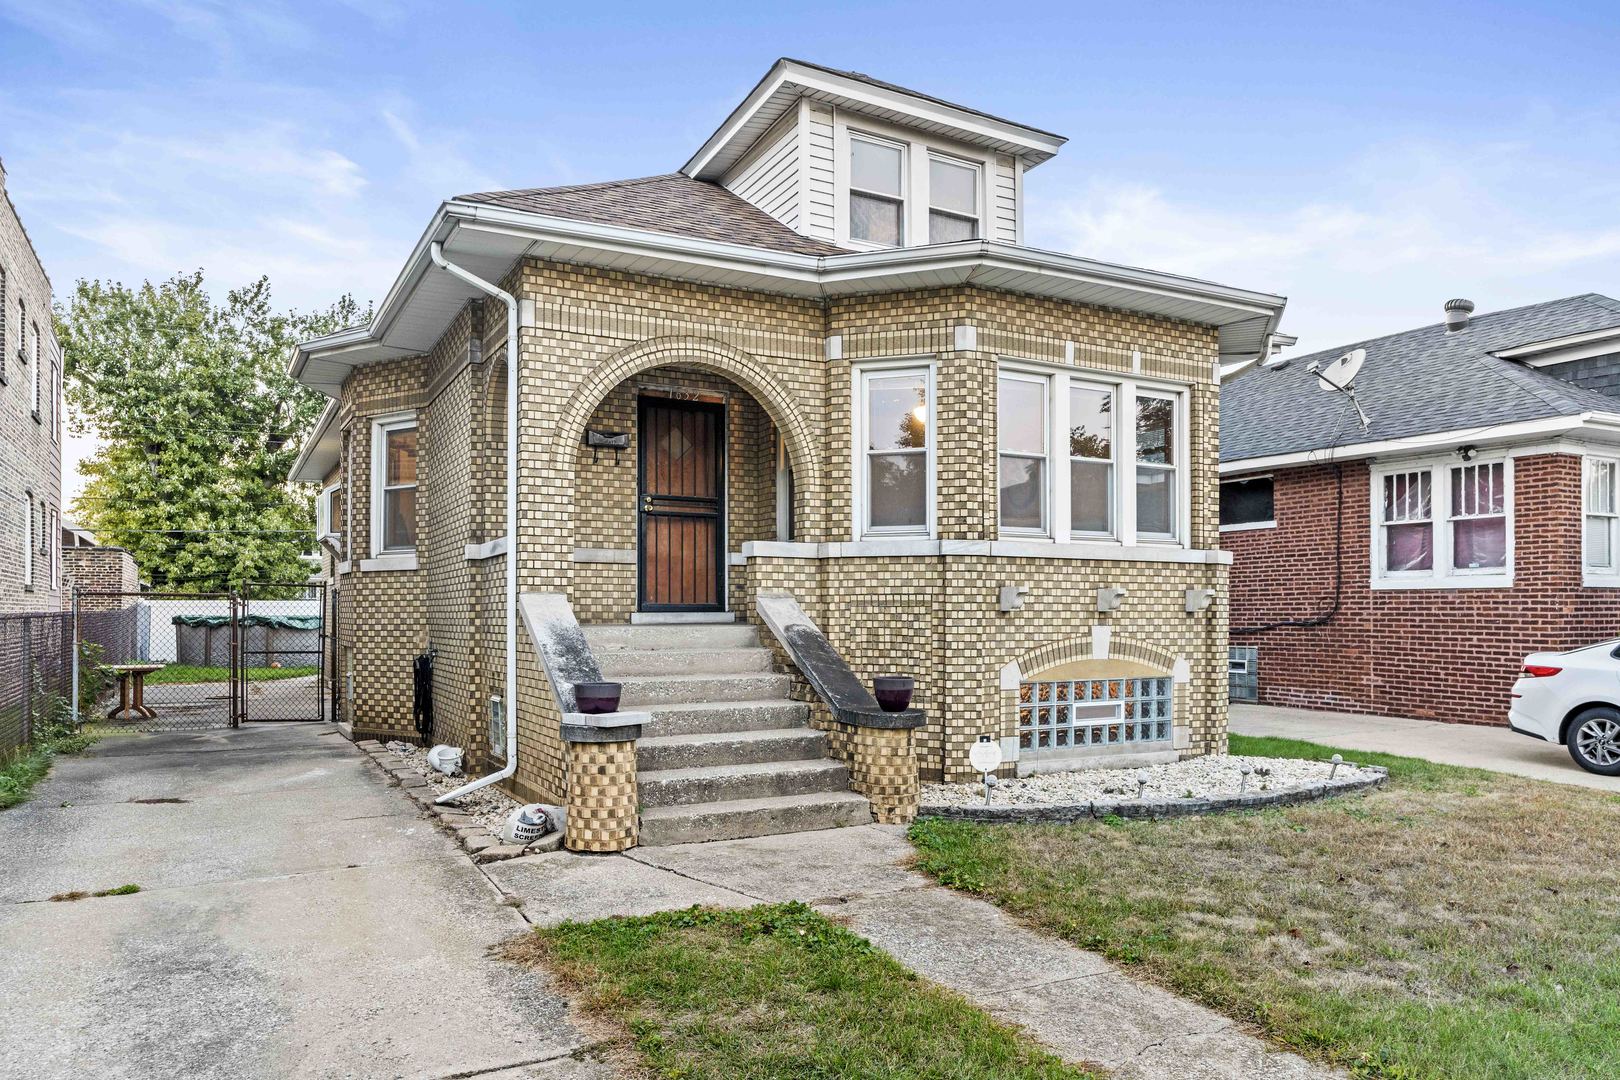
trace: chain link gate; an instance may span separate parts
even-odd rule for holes
[[[326,630],[324,585],[252,583],[237,593],[76,591],[72,616],[76,658],[84,677],[97,687],[89,713],[78,718],[81,724],[130,728],[145,732],[204,730],[238,727],[244,720],[310,721],[326,719]],[[291,600],[276,597],[297,592]]]
[[[322,583],[286,583],[252,582],[244,585],[240,594],[239,637],[241,645],[241,677],[238,682],[238,717],[244,721],[307,721],[327,719],[326,585]],[[295,591],[302,594],[293,599],[279,598]]]

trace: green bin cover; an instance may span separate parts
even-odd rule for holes
[[[240,619],[240,625],[246,627],[260,626],[296,630],[313,630],[321,627],[321,615],[248,614]],[[209,627],[229,626],[232,618],[226,615],[176,615],[171,619],[174,625]]]

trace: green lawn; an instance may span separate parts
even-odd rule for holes
[[[146,676],[145,685],[149,686],[229,681],[230,673],[227,667],[170,664]],[[277,680],[318,674],[318,666],[301,666],[297,667],[252,667],[244,669],[244,677],[251,682]]]
[[[588,1011],[617,1030],[651,1076],[686,1080],[788,1080],[792,1078],[960,1078],[964,1080],[1097,1080],[1098,1074],[1063,1064],[1026,1036],[982,1012],[954,994],[922,980],[859,937],[798,903],[724,912],[698,908],[638,918],[616,918],[535,931],[507,948],[510,958],[550,967],[583,1002]]]
[[[997,826],[927,820],[912,826],[921,869],[949,885],[987,898],[1033,925],[1100,953],[1144,977],[1255,1027],[1283,1045],[1371,1078],[1592,1078],[1620,1076],[1620,815],[1620,795],[1300,742],[1231,737],[1234,753],[1325,758],[1338,751],[1348,760],[1389,766],[1392,778],[1384,788],[1297,807],[1186,819],[1049,826]]]

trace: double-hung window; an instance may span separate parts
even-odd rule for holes
[[[1048,378],[1004,371],[998,381],[999,492],[1000,522],[1003,531],[1046,535],[1048,519]]]
[[[1116,391],[1113,387],[1070,380],[1068,433],[1070,464],[1070,502],[1069,511],[1071,535],[1112,536],[1115,530],[1115,505],[1114,426]]]
[[[905,221],[906,148],[903,144],[853,132],[850,136],[849,232],[852,242],[878,247],[897,247],[905,242]]]
[[[999,520],[1002,536],[1047,536],[1059,541],[1116,540],[1127,543],[1184,540],[1184,419],[1182,394],[1140,386],[1137,381],[1013,366],[1003,366],[998,382]]]
[[[417,423],[414,415],[378,420],[373,427],[372,482],[372,547],[374,555],[413,553],[416,547]]]
[[[1585,461],[1584,528],[1584,565],[1588,573],[1599,575],[1616,575],[1617,571],[1617,531],[1620,527],[1620,504],[1617,500],[1617,483],[1620,479],[1620,460],[1588,456]]]
[[[25,530],[23,544],[23,586],[26,591],[34,588],[35,574],[34,548],[36,524],[36,511],[32,490],[25,492]]]
[[[929,243],[935,244],[974,239],[980,235],[980,219],[979,200],[981,168],[931,153],[929,157]]]
[[[1176,535],[1178,482],[1176,456],[1177,449],[1176,400],[1172,395],[1138,392],[1136,400],[1136,527],[1139,537],[1168,540]]]
[[[1504,460],[1410,465],[1374,471],[1375,530],[1374,577],[1388,587],[1449,587],[1508,584],[1511,560],[1511,462]]]
[[[896,369],[884,368],[862,371],[860,378],[860,466],[862,476],[864,535],[928,535],[932,529],[932,439],[930,433],[931,371],[925,367]]]
[[[30,387],[32,416],[36,423],[41,422],[41,365],[40,334],[38,323],[31,325],[32,335],[30,361]]]

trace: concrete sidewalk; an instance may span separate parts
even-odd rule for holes
[[[1100,957],[1024,927],[990,904],[944,889],[905,867],[913,853],[900,827],[871,826],[660,848],[637,848],[622,856],[594,856],[557,852],[493,864],[486,870],[504,890],[524,900],[524,915],[539,925],[681,908],[696,904],[735,907],[799,899],[840,920],[921,975],[954,990],[1001,1019],[1023,1026],[1065,1060],[1106,1066],[1113,1080],[1300,1080],[1341,1075],[1273,1049],[1218,1014],[1128,977]]]
[[[563,1000],[543,974],[490,958],[486,950],[524,930],[527,924],[465,855],[327,724],[289,724],[195,733],[109,737],[83,757],[61,758],[29,802],[0,815],[0,1078],[23,1080],[93,1076],[121,1078],[452,1077],[493,1075],[555,1080],[613,1075],[601,1066],[573,1058],[588,1040],[568,1023]],[[141,885],[140,894],[51,903],[52,894],[129,884]]]
[[[1486,769],[1535,779],[1620,793],[1620,779],[1587,772],[1576,765],[1565,748],[1500,728],[1378,716],[1232,703],[1229,713],[1230,731],[1243,735],[1285,737],[1350,749],[1403,755],[1440,763]]]

